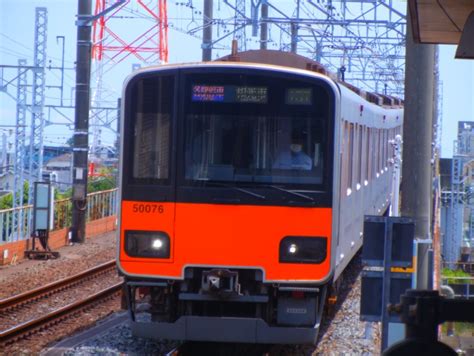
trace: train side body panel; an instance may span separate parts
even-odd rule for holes
[[[348,141],[357,139],[357,133],[350,137],[351,132],[346,132],[348,126],[368,128],[372,130],[389,130],[401,127],[403,120],[403,109],[382,107],[369,102],[347,88],[340,86],[341,92],[341,113],[339,134],[343,143],[339,151],[338,161],[341,169],[339,190],[334,190],[334,195],[340,195],[337,199],[340,205],[339,216],[339,234],[332,243],[336,246],[336,254],[334,280],[338,278],[352,258],[363,244],[363,219],[365,215],[383,215],[389,207],[391,201],[393,185],[393,167],[388,156],[383,160],[377,155],[382,154],[366,143],[370,139],[370,135],[365,131],[360,133],[363,141],[352,146],[362,145],[361,149],[353,149],[351,157],[349,153]],[[379,171],[375,171],[375,163],[379,159],[381,163]],[[359,169],[364,170],[356,177],[355,173]]]

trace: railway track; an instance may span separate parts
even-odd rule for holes
[[[68,318],[72,318],[86,310],[90,309],[108,299],[112,298],[121,292],[122,282],[119,282],[97,292],[92,295],[36,317],[5,329],[0,332],[0,348],[10,344],[20,339],[50,327]],[[78,274],[33,290],[8,298],[0,300],[0,317],[5,318],[9,313],[16,312],[24,308],[29,308],[36,303],[50,296],[72,288],[80,286],[86,282],[97,278],[111,272],[115,269],[115,261],[110,261],[103,264]]]
[[[267,356],[269,351],[272,347],[269,345],[247,344],[233,343],[224,343],[202,342],[193,342],[189,341],[183,343],[165,354],[167,356],[188,356],[197,355],[220,356],[239,356],[243,355],[248,356]]]
[[[90,280],[98,277],[115,269],[115,260],[112,260],[72,276],[46,285],[11,297],[0,300],[0,316],[9,311],[50,296],[61,291],[71,288]]]
[[[233,343],[189,342],[178,343],[165,340],[149,340],[133,337],[127,323],[120,327],[109,327],[108,331],[100,325],[85,338],[78,343],[77,339],[68,343],[66,339],[58,346],[60,350],[68,350],[72,353],[100,354],[105,348],[113,353],[130,354],[159,354],[173,356],[193,355],[260,356],[288,356],[297,355],[308,356],[314,354],[377,354],[380,348],[376,340],[363,335],[367,333],[364,323],[360,323],[358,314],[359,306],[357,302],[360,296],[360,276],[361,266],[360,255],[357,255],[346,270],[340,288],[340,296],[331,312],[326,317],[321,325],[320,340],[318,346],[304,345],[249,345]]]

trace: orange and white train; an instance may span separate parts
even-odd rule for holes
[[[121,188],[119,228],[118,266],[125,279],[132,331],[137,336],[165,339],[260,343],[316,343],[322,312],[330,289],[362,244],[363,216],[381,214],[387,210],[392,192],[392,139],[402,131],[403,109],[400,102],[390,98],[361,92],[313,70],[315,66],[306,58],[276,51],[251,51],[253,63],[226,61],[162,66],[138,70],[127,79],[124,87],[121,129]]]

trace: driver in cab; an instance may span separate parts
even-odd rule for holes
[[[273,169],[282,169],[305,170],[312,170],[312,160],[303,150],[303,144],[302,140],[293,140],[289,147],[289,150],[282,151],[277,157],[273,165]]]

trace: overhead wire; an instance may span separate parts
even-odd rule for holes
[[[31,52],[34,52],[33,49],[26,46],[22,43],[12,38],[4,33],[0,32],[0,36],[4,37],[14,43],[18,45]]]
[[[7,47],[0,46],[0,51],[7,54],[18,58],[21,59],[31,58],[32,56],[32,54],[27,54],[20,52],[17,51],[10,48],[5,48]]]
[[[31,48],[26,46],[22,43],[12,38],[4,33],[0,32],[0,36],[4,37],[18,46],[22,47],[22,48],[27,50],[30,53],[26,54],[23,52],[19,52],[18,50],[14,50],[10,48],[6,48],[2,46],[0,46],[0,48],[5,48],[5,50],[11,51],[13,55],[23,58],[30,58],[30,59],[34,57],[34,50]],[[48,55],[45,60],[51,60],[62,61],[62,58],[57,57]],[[65,57],[64,62],[64,63],[71,64],[75,64],[75,62],[72,58],[66,59]]]

